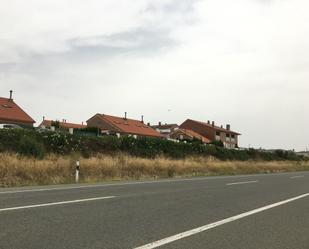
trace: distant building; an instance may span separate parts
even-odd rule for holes
[[[164,138],[161,134],[149,126],[144,123],[143,118],[140,120],[128,119],[126,113],[124,117],[119,117],[103,114],[96,114],[87,121],[87,127],[93,127],[98,128],[102,134],[109,135],[114,135],[118,136],[125,135],[130,135],[136,137],[138,136],[147,137]]]
[[[211,142],[208,138],[201,135],[191,130],[185,129],[181,129],[181,128],[176,130],[171,133],[170,132],[169,138],[176,140],[182,141],[186,141],[199,140],[204,143],[206,144]]]
[[[11,97],[7,98],[0,97],[0,123],[15,124],[24,127],[31,127],[34,125],[35,121],[20,107],[15,103],[12,97],[13,91],[10,91],[10,96]]]
[[[198,134],[206,138],[212,142],[217,141],[221,141],[223,144],[225,148],[237,148],[238,146],[238,136],[241,135],[241,134],[231,130],[230,125],[226,125],[226,128],[216,126],[214,121],[210,123],[210,121],[204,122],[197,121],[189,119],[188,118],[185,122],[180,125],[180,129],[185,129],[193,131]]]
[[[58,129],[67,131],[73,134],[73,133],[75,129],[79,129],[86,128],[87,126],[83,124],[70,123],[65,120],[61,121],[63,122],[58,121],[48,120],[44,119],[40,125],[39,126],[40,128],[45,129],[55,130]]]
[[[157,131],[165,137],[168,138],[170,138],[170,134],[179,128],[180,127],[176,124],[166,124],[168,123],[163,124],[160,122],[159,121],[158,125],[152,125],[151,127]]]

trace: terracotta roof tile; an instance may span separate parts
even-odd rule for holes
[[[218,126],[214,126],[211,124],[207,124],[209,123],[194,120],[190,119],[188,120],[192,121],[206,126],[213,128],[217,131],[227,132],[228,133],[237,135],[241,135],[241,134],[231,130],[228,130]]]
[[[187,134],[192,137],[203,141],[205,143],[209,143],[212,141],[207,138],[191,130],[187,129],[182,129],[180,130],[184,131],[185,134]]]
[[[109,123],[113,126],[120,130],[122,132],[128,134],[157,137],[163,137],[160,133],[138,120],[130,119],[125,119],[121,117],[111,116],[112,115],[99,114],[99,117],[103,120]]]
[[[182,128],[180,129],[179,129],[173,132],[173,134],[181,132],[192,138],[195,138],[202,141],[204,143],[212,143],[210,142],[212,141],[207,138],[189,129],[186,129]]]
[[[9,122],[19,122],[33,124],[36,122],[24,111],[12,100],[7,98],[4,98],[0,97],[0,120],[6,121]]]

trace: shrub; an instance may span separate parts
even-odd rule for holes
[[[0,151],[17,152],[27,155],[31,155],[37,157],[43,157],[44,152],[65,155],[69,155],[73,153],[79,153],[86,157],[90,157],[98,153],[109,154],[114,155],[120,152],[134,156],[149,158],[154,158],[160,156],[164,156],[168,158],[181,159],[190,156],[211,156],[223,160],[262,160],[266,161],[277,160],[291,160],[295,161],[302,159],[292,151],[279,151],[271,152],[252,149],[246,150],[234,150],[225,148],[211,144],[204,145],[199,141],[193,141],[189,143],[179,142],[179,143],[162,139],[139,137],[137,138],[126,136],[119,138],[115,136],[104,136],[100,137],[74,134],[73,135],[62,132],[52,132],[50,131],[38,132],[34,130],[21,129],[15,130],[8,130],[2,129],[0,132]]]
[[[224,147],[224,145],[222,141],[214,141],[210,144],[217,146],[218,147]]]
[[[32,156],[36,158],[42,159],[43,158],[45,153],[44,149],[43,144],[42,144],[38,142],[34,139],[26,136],[21,138],[19,144],[19,148],[18,152],[23,155],[28,156]]]

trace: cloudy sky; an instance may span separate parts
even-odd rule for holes
[[[122,115],[126,110],[131,118],[139,118],[143,114],[150,123],[164,122],[181,122],[188,118],[204,121],[215,120],[217,124],[231,123],[233,129],[243,134],[240,139],[240,145],[246,147],[281,148],[302,150],[309,146],[309,17],[308,12],[309,4],[307,0],[113,0],[26,0],[0,0],[0,96],[7,96],[10,89],[14,89],[14,99],[39,123],[44,115],[50,119],[66,119],[73,122],[85,121],[96,113]]]

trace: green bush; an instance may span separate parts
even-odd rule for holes
[[[224,145],[222,141],[215,141],[211,142],[211,144],[216,146],[219,147],[224,147]]]
[[[91,136],[89,137],[84,137],[84,145],[82,149],[83,152],[83,150],[87,150],[90,152],[97,152],[102,153],[106,152],[109,153],[118,152],[120,149],[121,144],[121,140],[114,136],[110,136],[96,137]]]
[[[24,136],[26,137],[22,137],[19,142],[18,152],[23,155],[28,156],[32,156],[36,158],[42,159],[43,158],[45,153],[43,144],[30,137]]]
[[[268,152],[254,149],[242,150],[234,150],[225,148],[211,144],[206,145],[198,141],[186,142],[175,142],[162,139],[141,137],[135,138],[131,136],[123,136],[119,138],[115,136],[104,136],[100,137],[75,134],[73,135],[63,132],[54,132],[48,131],[40,132],[29,129],[10,130],[2,129],[0,132],[0,152],[9,151],[14,152],[18,152],[24,155],[34,156],[40,158],[44,156],[44,152],[66,155],[77,153],[81,154],[85,157],[89,157],[98,153],[116,154],[122,152],[135,156],[150,158],[154,158],[161,155],[169,158],[180,159],[189,156],[211,156],[223,160],[264,160],[268,161],[273,160],[301,160],[301,158],[291,151],[282,151]]]

